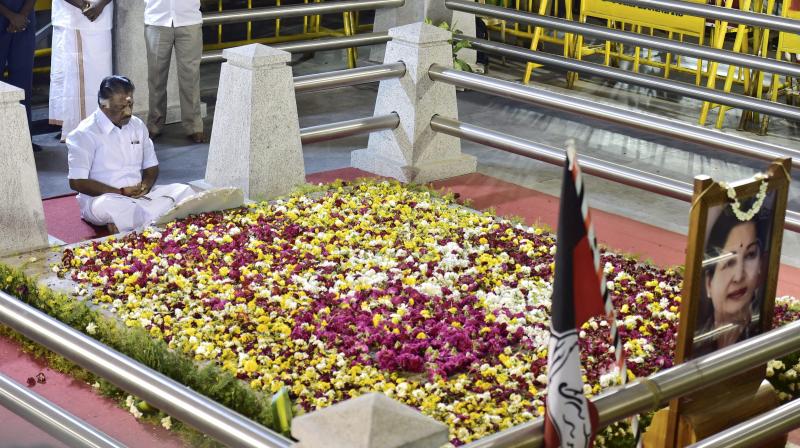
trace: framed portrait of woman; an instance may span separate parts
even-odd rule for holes
[[[766,173],[732,183],[716,182],[707,176],[696,176],[688,244],[675,364],[705,355],[771,329],[788,192],[790,161],[778,160],[770,165]]]
[[[677,364],[706,355],[771,330],[790,177],[791,159],[777,159],[768,167],[767,171],[737,182],[717,182],[705,175],[695,177],[679,323],[675,360]],[[750,370],[705,389],[703,393],[671,400],[664,435],[668,446],[692,434],[697,435],[715,424],[713,414],[720,409],[720,400],[741,403],[745,407],[750,406],[747,397],[756,393],[765,375],[765,367]],[[690,431],[679,429],[679,421],[691,421],[698,414],[706,428],[695,427]],[[729,418],[722,414],[721,419],[730,424]]]

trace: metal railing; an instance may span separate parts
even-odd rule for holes
[[[796,399],[779,407],[718,433],[690,446],[689,448],[746,448],[759,445],[759,443],[784,434],[800,426],[800,399]]]
[[[105,379],[116,386],[142,399],[168,414],[191,426],[214,439],[230,446],[245,447],[265,447],[286,448],[293,444],[290,440],[221,405],[175,381],[142,365],[137,362],[35,309],[0,290],[0,322],[26,337]]]
[[[383,116],[363,118],[310,127],[300,129],[301,144],[307,144],[338,139],[356,135],[365,134],[382,130],[392,130],[399,126],[400,120],[397,113],[393,113],[388,115]]]
[[[431,121],[431,128],[435,131],[526,157],[562,166],[566,156],[563,150],[474,125],[435,115]],[[599,159],[584,155],[580,156],[582,169],[587,173],[601,178],[687,202],[691,202],[693,198],[693,190],[692,185],[673,179],[626,167]],[[787,210],[784,227],[789,231],[800,232],[800,213]]]
[[[726,21],[738,24],[743,24],[796,34],[800,34],[800,22],[789,18],[768,14],[763,14],[701,3],[671,0],[615,0],[621,3],[638,7],[653,9],[661,11],[680,13],[699,17],[703,17]]]
[[[800,166],[800,151],[732,135],[659,117],[569,96],[537,88],[452,69],[435,64],[429,69],[429,76],[434,80],[528,103],[566,111],[623,126],[628,129],[644,130],[651,134],[664,135],[673,138],[756,158],[765,161],[772,161],[779,157],[791,157],[793,166]],[[800,213],[787,210],[784,228],[800,233]],[[686,195],[670,188],[665,189],[662,194],[684,200]],[[642,185],[635,185],[641,188],[646,188]],[[494,137],[502,138],[499,134]]]
[[[771,360],[796,352],[800,346],[800,321],[798,321],[671,368],[602,394],[592,400],[598,411],[598,426],[603,427],[632,415],[650,411],[666,405],[669,400],[701,390],[705,387],[734,376],[745,370],[759,366]],[[516,426],[468,444],[464,448],[515,448],[520,447],[536,448],[543,445],[543,419],[539,419]]]
[[[455,39],[469,41],[473,49],[525,61],[540,63],[548,66],[628,83],[697,99],[753,111],[800,122],[800,108],[738,94],[731,93],[671,80],[660,77],[637,73],[593,63],[577,60],[573,60],[559,56],[500,43],[456,34]]]
[[[232,10],[230,11],[203,13],[203,26],[279,19],[318,15],[385,8],[392,8],[404,6],[405,0],[346,0],[342,1],[319,3],[312,3],[265,8]]]
[[[96,448],[125,448],[124,444],[100,431],[48,400],[20,385],[0,372],[0,404],[14,413],[70,447],[79,448],[91,447]],[[12,431],[8,427],[3,431]]]
[[[405,64],[401,62],[396,63],[342,70],[324,73],[306,75],[294,77],[294,87],[296,93],[310,92],[328,89],[369,83],[394,78],[398,78],[404,76],[406,72],[406,68]]]
[[[431,130],[488,146],[525,157],[563,166],[566,151],[539,143],[440,116],[434,116],[431,121]],[[581,169],[588,174],[648,191],[681,200],[691,202],[692,198],[692,185],[669,178],[626,167],[589,156],[581,155],[580,159]]]
[[[784,62],[731,51],[707,47],[663,38],[611,29],[605,27],[523,12],[511,9],[481,4],[466,0],[445,0],[445,6],[452,10],[488,16],[527,25],[532,25],[595,37],[603,40],[619,42],[630,45],[667,51],[694,57],[698,59],[722,62],[737,66],[743,66],[757,69],[771,73],[787,75],[795,77],[800,76],[800,66]]]
[[[800,167],[800,151],[733,135],[656,116],[595,102],[537,88],[452,69],[435,63],[429,70],[429,76],[434,80],[532,104],[565,111],[636,130],[645,131],[650,134],[665,136],[767,161],[771,161],[779,157],[792,157],[794,166]]]
[[[385,43],[391,40],[387,32],[379,32],[377,33],[368,33],[351,36],[346,36],[330,38],[324,38],[283,43],[270,45],[273,48],[293,53],[311,52],[381,44]],[[214,63],[225,62],[222,53],[223,50],[217,50],[204,52],[201,59],[201,63]]]

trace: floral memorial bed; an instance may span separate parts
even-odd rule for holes
[[[64,251],[58,273],[79,283],[77,294],[89,297],[131,327],[138,327],[198,361],[212,361],[258,390],[272,394],[287,385],[297,408],[308,412],[369,391],[380,391],[450,426],[451,444],[460,445],[542,415],[545,391],[550,298],[555,247],[554,234],[467,209],[427,191],[391,182],[365,181],[353,184],[338,184],[311,194],[298,194],[283,200],[198,216],[116,239],[112,238]],[[606,253],[601,258],[616,308],[631,375],[644,376],[671,365],[677,325],[681,276],[673,270],[662,270],[623,256]],[[585,325],[580,333],[586,392],[593,395],[618,382],[605,319],[595,319]],[[800,307],[794,298],[780,298],[776,307],[776,324],[797,319]],[[772,374],[788,384],[785,393],[792,392],[800,365],[771,363]]]

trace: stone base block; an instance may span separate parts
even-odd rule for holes
[[[388,158],[377,151],[369,149],[363,149],[351,152],[351,166],[378,175],[393,178],[403,182],[425,183],[471,173],[476,172],[477,162],[475,156],[461,154],[456,157],[431,161],[425,161],[424,165],[412,166],[407,164],[403,161]]]

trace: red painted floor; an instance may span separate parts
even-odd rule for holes
[[[47,377],[47,384],[36,384],[33,390],[130,446],[164,447],[183,446],[178,439],[161,428],[140,424],[130,414],[114,405],[111,401],[97,396],[89,386],[47,369],[38,362],[20,351],[16,344],[0,337],[0,371],[24,384],[27,378],[43,370]],[[476,173],[432,183],[434,187],[458,193],[462,199],[470,199],[473,207],[479,209],[494,208],[499,215],[523,217],[528,224],[544,224],[553,229],[557,229],[558,198]],[[633,254],[663,267],[684,264],[686,236],[594,209],[593,218],[599,242],[616,251]],[[69,243],[102,236],[101,232],[80,220],[77,205],[72,196],[43,201],[49,233]],[[62,446],[49,436],[0,407],[0,447],[39,447]],[[800,269],[782,265],[778,288],[778,294],[800,296]],[[350,168],[307,175],[307,181],[314,183],[326,183],[337,179],[352,180],[361,177],[376,177],[369,173]],[[790,434],[790,441],[800,444],[800,433]]]
[[[174,434],[158,426],[140,423],[128,412],[120,408],[111,400],[97,395],[90,386],[46,367],[42,362],[23,352],[15,342],[0,336],[0,371],[17,382],[24,385],[29,377],[35,377],[39,372],[43,372],[47,383],[34,385],[31,390],[49,400],[103,432],[130,447],[184,447],[183,442]],[[65,446],[33,425],[0,406],[0,447],[32,448],[57,447]]]

